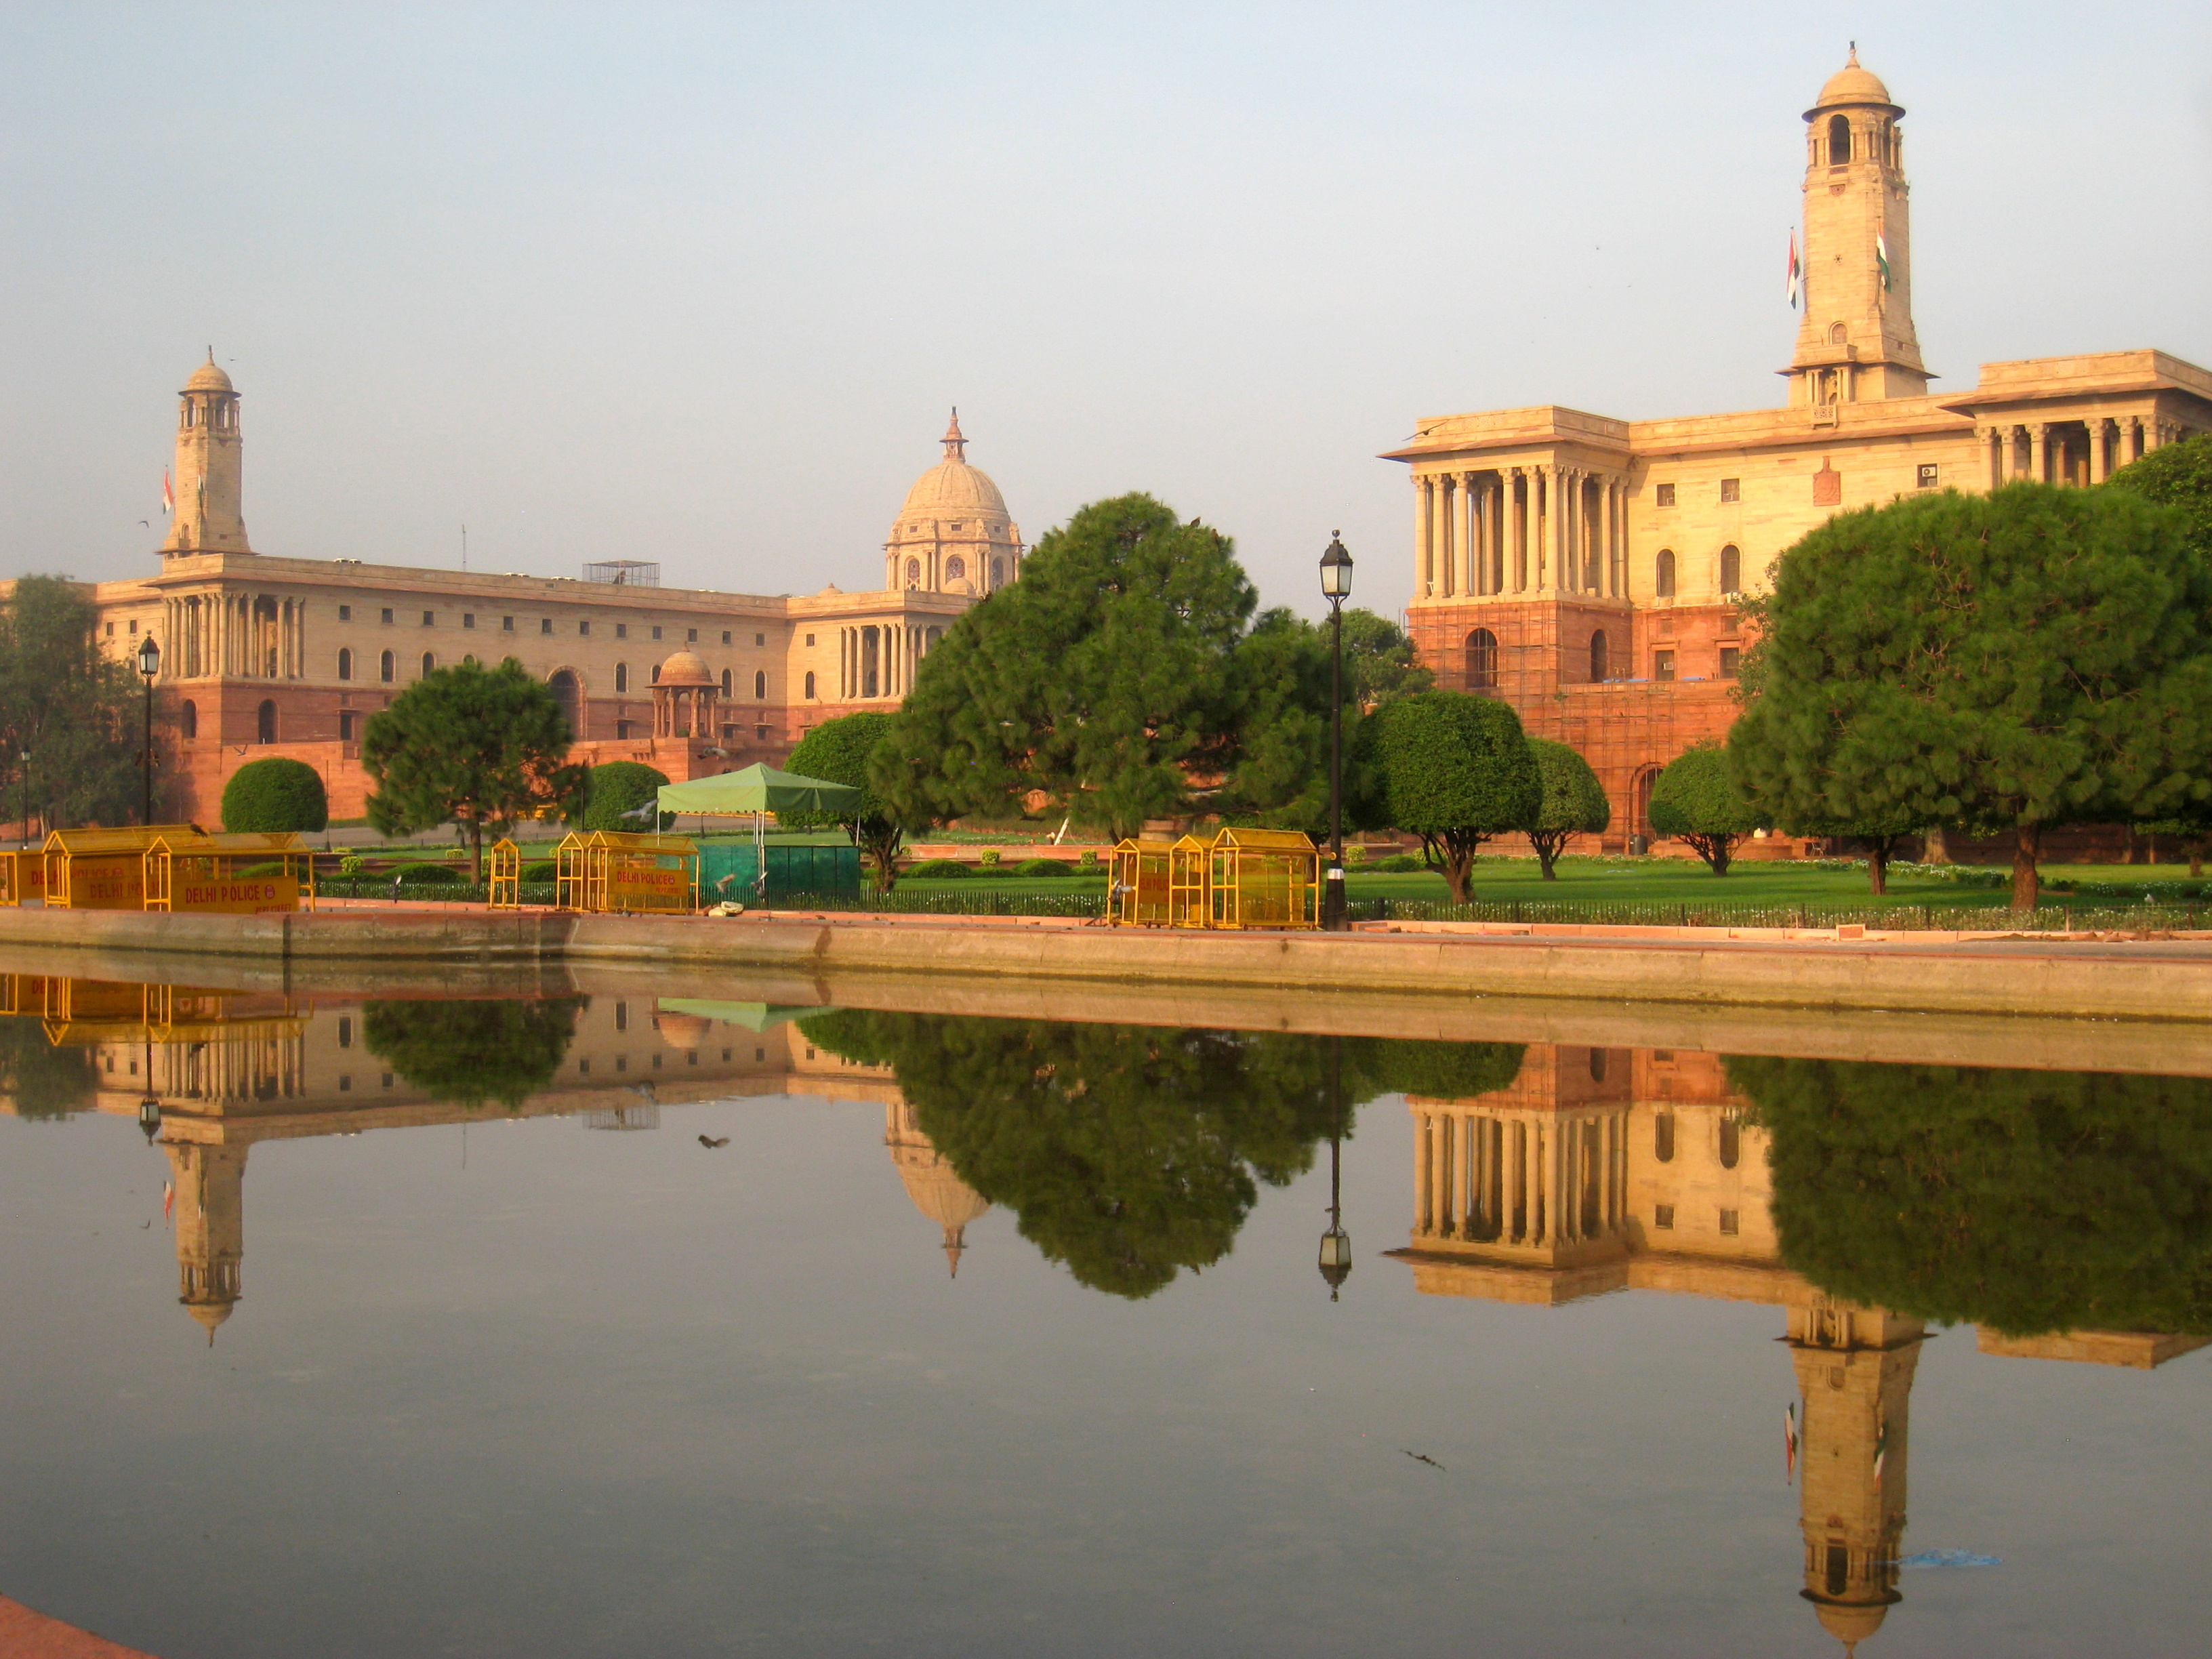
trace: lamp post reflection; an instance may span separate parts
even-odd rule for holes
[[[1330,1067],[1331,1108],[1329,1225],[1320,1240],[1318,1267],[1322,1277],[1330,1288],[1332,1302],[1338,1301],[1340,1289],[1352,1270],[1351,1242],[1341,1224],[1340,1177],[1340,1157],[1344,1112],[1341,1065],[1341,1036],[1331,1036]]]

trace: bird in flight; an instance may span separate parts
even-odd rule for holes
[[[1419,1454],[1402,1449],[1403,1454],[1416,1462],[1431,1467],[1443,1472],[1445,1466],[1425,1454]]]
[[[696,1137],[702,1146],[711,1150],[728,1146],[730,1138],[726,1136],[713,1138],[702,1133]]]

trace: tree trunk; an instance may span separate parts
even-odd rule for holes
[[[1951,861],[1948,854],[1944,830],[1939,826],[1923,831],[1923,861],[1932,866],[1948,865]]]
[[[1556,837],[1548,832],[1529,833],[1531,844],[1539,859],[1541,878],[1547,881],[1556,881],[1555,863],[1563,848],[1564,836]]]
[[[1451,903],[1464,904],[1468,902],[1467,887],[1468,875],[1474,854],[1472,848],[1462,849],[1448,844],[1442,849],[1443,855],[1443,871],[1448,884]]]
[[[1869,872],[1871,895],[1880,897],[1886,895],[1887,865],[1890,855],[1891,843],[1887,837],[1875,839],[1869,843]]]
[[[2021,826],[2017,831],[2011,894],[2011,908],[2016,913],[2033,910],[2039,902],[2039,875],[2036,862],[2039,854],[2041,824]]]
[[[2204,853],[2204,842],[2201,839],[2193,839],[2188,844],[2188,853],[2191,879],[2197,879],[2202,878]]]
[[[483,824],[481,820],[471,820],[470,826],[472,864],[471,872],[471,884],[478,884],[483,881]]]

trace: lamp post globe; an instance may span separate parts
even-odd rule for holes
[[[1322,896],[1320,924],[1324,930],[1342,931],[1349,927],[1344,883],[1342,836],[1342,717],[1343,684],[1342,605],[1351,591],[1353,561],[1340,540],[1340,532],[1332,531],[1332,540],[1322,556],[1319,566],[1322,591],[1330,605],[1332,633],[1332,681],[1330,805],[1330,856]]]
[[[137,668],[145,684],[143,745],[143,784],[142,806],[142,823],[152,823],[152,778],[154,755],[152,730],[154,682],[160,667],[161,652],[154,636],[149,633],[143,637],[137,652]]]

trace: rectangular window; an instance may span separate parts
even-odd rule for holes
[[[732,634],[731,630],[722,630],[720,638],[720,641],[723,645],[727,646],[732,644]]]
[[[1672,1230],[1674,1225],[1674,1206],[1670,1204],[1655,1205],[1654,1219],[1655,1227],[1661,1230]]]
[[[392,1073],[387,1072],[381,1074],[380,1080],[380,1087],[388,1090],[392,1086],[393,1076]]]
[[[106,635],[111,638],[115,636],[115,623],[111,621],[106,623]]]
[[[1740,658],[1740,647],[1723,646],[1719,648],[1719,659],[1718,677],[1723,679],[1733,679],[1737,678]]]
[[[338,620],[343,622],[351,620],[351,608],[349,605],[342,605],[337,607]]]
[[[349,1074],[341,1074],[338,1079],[338,1088],[340,1092],[349,1092],[351,1088],[351,1079]]]
[[[626,720],[617,720],[617,734],[618,741],[628,741],[631,736],[632,722]]]
[[[422,622],[423,626],[428,627],[435,626],[435,611],[425,610],[422,614]]]
[[[757,739],[763,740],[768,739],[770,735],[770,727],[765,725],[759,725],[755,727]]]
[[[390,625],[394,623],[394,611],[391,608],[382,608],[380,617],[382,624]]]
[[[663,632],[661,626],[656,625],[652,628],[651,634],[651,638],[656,641],[662,639]]]
[[[696,643],[698,640],[698,629],[695,628],[687,629],[686,643]]]
[[[1662,507],[1673,507],[1675,504],[1675,485],[1671,483],[1656,484],[1655,491],[1656,505]]]
[[[814,647],[816,644],[816,635],[810,633],[805,635],[805,643],[807,647]]]
[[[1740,1212],[1735,1209],[1721,1209],[1719,1212],[1719,1231],[1723,1236],[1735,1237],[1739,1232]]]
[[[1917,488],[1923,489],[1932,489],[1939,487],[1940,473],[1940,465],[1932,464],[1920,464],[1917,469]]]
[[[476,618],[474,613],[465,613],[462,619],[462,625],[465,629],[473,629],[476,626]]]
[[[588,637],[590,634],[591,625],[588,620],[578,622],[578,633],[580,637]]]
[[[551,635],[554,631],[554,623],[550,617],[541,619],[541,635]]]
[[[764,634],[757,633],[755,638],[756,647],[761,647],[765,645],[765,637]]]
[[[342,743],[353,741],[355,734],[355,714],[351,711],[341,711],[338,717],[339,729],[339,738]]]
[[[515,618],[511,616],[502,617],[501,624],[502,631],[512,632],[515,630]]]
[[[1675,652],[1669,649],[1656,651],[1654,654],[1654,678],[1658,681],[1671,682],[1675,678]]]
[[[619,640],[627,638],[627,624],[617,623],[615,629],[616,637]]]
[[[1723,504],[1738,503],[1741,500],[1741,483],[1739,479],[1725,478],[1720,481],[1720,500]]]

